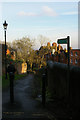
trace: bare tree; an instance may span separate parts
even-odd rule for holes
[[[42,35],[39,35],[38,38],[39,41],[41,46],[46,45],[44,44],[48,44],[46,43],[52,41],[48,38]]]

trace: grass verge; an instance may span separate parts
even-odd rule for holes
[[[7,75],[7,79],[5,79],[5,75],[3,75],[2,78],[2,88],[4,89],[8,87],[10,82],[9,79],[9,75]],[[15,81],[20,79],[26,76],[28,74],[15,74],[15,80],[14,78]]]

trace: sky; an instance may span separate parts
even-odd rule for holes
[[[48,37],[51,42],[51,43],[56,42],[57,42],[57,39],[64,38],[65,38],[68,36],[70,36],[70,44],[72,47],[73,48],[78,48],[78,2],[35,2],[29,1],[31,2],[26,2],[23,0],[24,2],[20,2],[17,0],[17,2],[12,2],[8,1],[6,3],[5,1],[0,4],[0,12],[2,13],[1,15],[1,19],[0,24],[3,24],[4,20],[6,20],[8,24],[7,33],[7,41],[13,41],[13,40],[21,38],[26,36],[29,37],[33,38],[37,38],[38,35],[42,35]],[[1,37],[0,38],[3,42],[4,40],[4,33],[3,26],[1,26],[0,29],[2,31],[0,34]],[[40,45],[38,40],[36,40],[36,44],[35,49],[39,49]],[[66,47],[66,45],[63,46]]]

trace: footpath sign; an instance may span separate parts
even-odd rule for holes
[[[68,39],[66,38],[62,39],[58,39],[57,43],[58,41],[58,44],[67,44],[68,43]]]

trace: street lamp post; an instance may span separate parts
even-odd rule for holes
[[[8,24],[7,24],[5,20],[3,24],[4,29],[5,41],[5,79],[7,79],[7,67],[6,54],[7,49],[6,42],[6,32]]]

